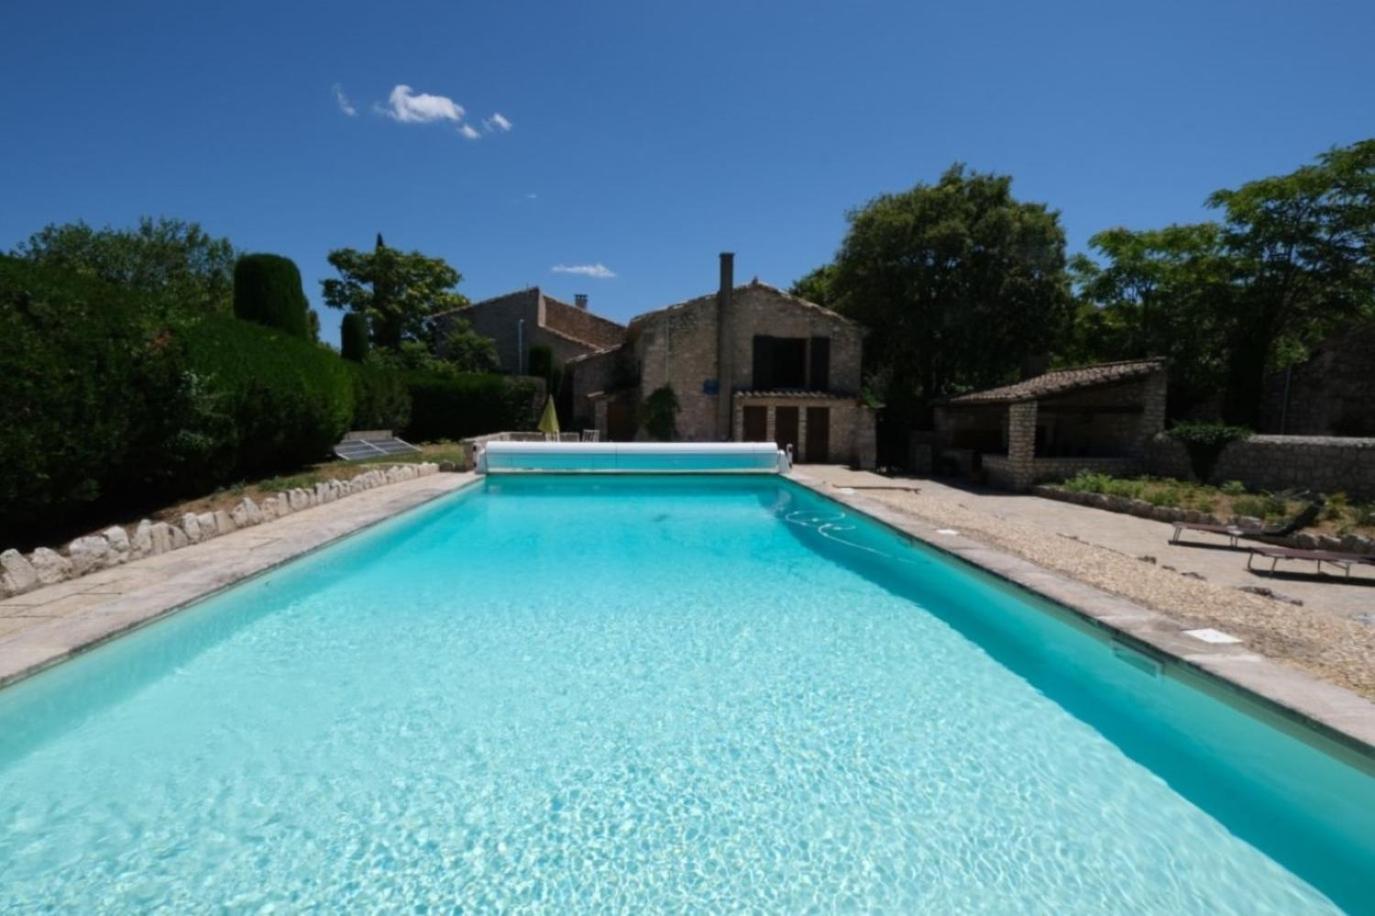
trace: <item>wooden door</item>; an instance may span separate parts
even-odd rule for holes
[[[807,427],[805,452],[802,459],[809,463],[829,463],[830,417],[830,407],[807,407],[806,412]]]
[[[633,441],[636,433],[636,427],[633,406],[633,402],[626,397],[617,395],[609,399],[607,404],[608,416],[608,440],[615,442]]]
[[[767,408],[763,406],[750,405],[743,407],[743,425],[742,436],[744,442],[767,442]]]
[[[780,406],[775,408],[775,440],[778,446],[784,449],[791,446],[796,457],[798,450],[799,414],[799,408],[795,406]]]

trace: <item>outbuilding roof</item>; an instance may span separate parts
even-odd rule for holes
[[[953,406],[991,404],[1006,404],[1037,400],[1045,397],[1142,378],[1162,370],[1165,360],[1158,358],[1147,359],[1105,363],[1049,372],[1013,384],[962,395],[949,399],[946,403]]]

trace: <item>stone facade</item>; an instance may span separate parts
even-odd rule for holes
[[[1332,338],[1317,347],[1309,360],[1286,371],[1275,374],[1268,379],[1261,406],[1260,430],[1264,433],[1317,436],[1375,436],[1375,322],[1367,322]]]
[[[1375,438],[1257,435],[1227,446],[1220,455],[1213,474],[1215,481],[1238,480],[1252,490],[1311,490],[1323,493],[1345,492],[1353,500],[1375,499]],[[1187,479],[1192,477],[1186,447],[1163,434],[1152,440],[1147,453],[1146,470],[1154,475]]]
[[[1147,360],[1051,372],[1002,388],[955,398],[935,410],[935,449],[956,465],[972,472],[975,454],[990,484],[1021,492],[1036,483],[1064,479],[1084,470],[1118,474],[1139,472],[1145,464],[1148,447],[1164,427],[1167,377],[1163,362]]]
[[[455,317],[467,320],[476,332],[495,341],[500,371],[520,374],[528,370],[528,350],[534,346],[548,346],[558,364],[577,357],[618,346],[624,337],[625,329],[622,325],[596,315],[583,308],[565,303],[545,294],[537,286],[486,300],[435,317],[434,321],[442,334],[446,323]]]
[[[706,442],[740,439],[745,435],[745,407],[762,407],[767,417],[764,435],[775,436],[780,407],[799,409],[795,455],[805,461],[807,408],[828,411],[827,460],[873,466],[874,411],[859,400],[863,328],[843,316],[758,281],[735,287],[727,279],[724,330],[721,325],[723,290],[632,318],[623,345],[613,351],[588,355],[571,362],[575,423],[594,425],[607,440],[617,438],[616,413],[633,409],[652,392],[664,386],[672,387],[679,403],[676,425],[678,440]],[[807,379],[786,391],[756,390],[756,337],[793,341],[803,355]],[[825,363],[825,379],[811,377],[821,363]],[[730,277],[730,264],[726,260],[722,276]]]

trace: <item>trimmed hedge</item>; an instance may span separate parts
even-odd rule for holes
[[[500,431],[533,429],[537,418],[539,386],[532,379],[492,374],[470,374],[442,375],[420,372],[409,372],[404,375],[411,397],[411,418],[404,435],[412,441],[458,439]]]
[[[394,431],[404,429],[410,421],[411,409],[411,397],[405,378],[396,371],[347,362],[354,384],[353,429],[386,429]]]
[[[349,365],[329,349],[273,329],[232,318],[206,318],[182,332],[190,364],[206,385],[206,394],[214,403],[215,412],[228,418],[231,431],[219,439],[214,467],[220,480],[236,479],[290,468],[329,457],[331,448],[351,426],[354,403],[354,381]]]
[[[345,359],[358,363],[364,362],[370,349],[370,342],[368,320],[366,314],[355,312],[345,313],[341,322],[341,354]]]
[[[287,258],[271,254],[248,254],[240,257],[235,265],[234,274],[233,306],[235,316],[243,320],[278,329],[301,339],[310,340],[309,305],[303,290],[300,272],[294,262]]]

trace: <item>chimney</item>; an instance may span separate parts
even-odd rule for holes
[[[574,297],[576,307],[584,311],[588,310],[588,295],[584,293],[577,293]]]
[[[717,318],[718,332],[717,355],[717,439],[725,441],[733,440],[733,382],[734,368],[732,356],[734,342],[732,333],[733,265],[733,252],[721,252],[720,257],[720,276],[717,300]]]

